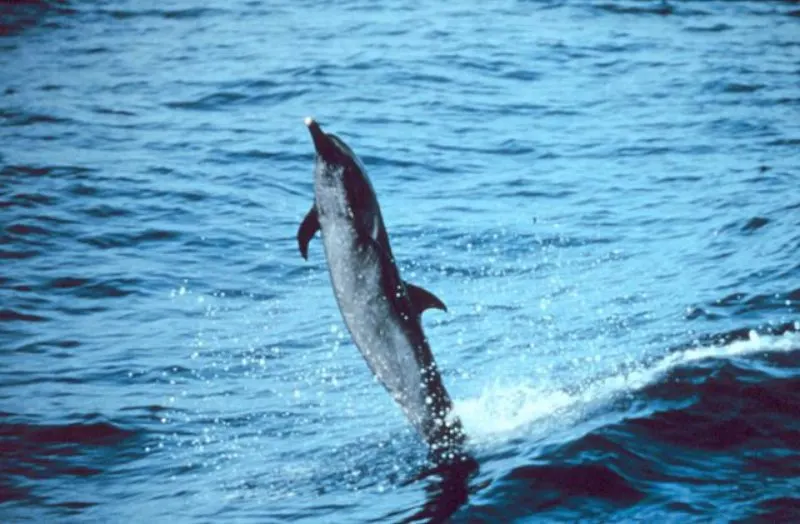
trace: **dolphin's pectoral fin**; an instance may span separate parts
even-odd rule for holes
[[[313,206],[308,213],[307,213],[298,230],[297,237],[299,249],[301,254],[304,259],[307,259],[308,249],[309,242],[320,228],[317,211],[315,206]]]
[[[421,287],[405,282],[405,285],[408,296],[417,313],[422,314],[426,309],[433,308],[447,311],[445,304],[431,292]]]

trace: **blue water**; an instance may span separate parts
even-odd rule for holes
[[[0,521],[153,522],[392,521],[450,517],[454,522],[565,521],[798,521],[800,516],[800,15],[797,3],[772,1],[513,1],[495,2],[241,1],[128,1],[0,2]],[[350,341],[332,294],[320,241],[311,241],[309,263],[300,258],[294,234],[312,201],[313,148],[302,118],[311,115],[348,142],[367,166],[404,279],[434,291],[450,310],[426,312],[423,325],[480,467],[462,504],[433,478],[413,480],[427,458],[423,446]]]

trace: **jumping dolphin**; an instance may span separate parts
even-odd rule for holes
[[[472,460],[464,450],[465,436],[460,422],[452,413],[452,401],[443,383],[421,325],[421,314],[428,308],[447,309],[442,301],[429,291],[402,280],[395,262],[376,196],[362,163],[351,149],[337,136],[325,133],[311,117],[304,121],[309,130],[316,150],[314,174],[314,203],[296,233],[301,254],[307,260],[308,245],[315,233],[320,230],[335,296],[344,320],[355,343],[372,371],[400,406],[411,423],[429,445],[431,461],[438,467]]]

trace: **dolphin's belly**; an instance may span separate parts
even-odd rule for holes
[[[345,224],[325,223],[323,238],[332,284],[341,313],[355,343],[372,371],[402,407],[415,426],[420,429],[426,414],[426,409],[421,366],[418,360],[415,345],[421,342],[415,334],[412,323],[417,322],[416,318],[404,319],[395,308],[392,298],[386,296],[381,255],[372,244],[359,243],[355,232]]]

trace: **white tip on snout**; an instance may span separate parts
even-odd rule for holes
[[[314,123],[314,119],[313,118],[309,116],[304,119],[304,122],[307,127],[309,127]]]

